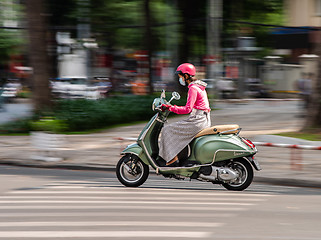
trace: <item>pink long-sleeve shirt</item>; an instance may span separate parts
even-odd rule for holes
[[[188,114],[192,112],[193,108],[206,111],[208,112],[211,110],[209,106],[209,103],[207,95],[205,88],[206,88],[206,83],[198,80],[189,85],[188,88],[189,88],[187,102],[185,106],[179,106],[175,105],[170,107],[169,110],[177,114]]]

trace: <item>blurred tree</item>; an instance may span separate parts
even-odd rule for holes
[[[91,28],[94,36],[98,41],[100,49],[106,53],[114,56],[118,49],[122,49],[141,50],[144,42],[141,36],[144,36],[143,19],[144,14],[142,0],[131,0],[127,1],[121,0],[110,0],[108,1],[102,0],[91,1]],[[110,78],[113,86],[116,86],[114,75],[115,71],[111,71]]]
[[[107,1],[100,0],[96,1],[92,1],[91,20],[91,24],[92,30],[99,42],[99,46],[105,48],[108,53],[113,53],[115,49],[146,50],[150,53],[151,57],[153,57],[155,51],[164,51],[168,43],[165,42],[170,39],[166,37],[166,30],[165,30],[167,21],[174,21],[176,18],[174,12],[176,10],[169,6],[162,0],[131,0],[127,1],[113,0]],[[151,93],[153,90],[152,81],[150,80],[149,88]],[[149,71],[152,72],[152,65],[150,61],[149,67]],[[166,19],[166,16],[170,16],[170,19]]]
[[[181,32],[181,36],[179,52],[179,63],[190,61],[191,58],[200,56],[206,54],[206,9],[206,5],[207,1],[189,0],[184,1],[178,1],[178,7],[182,19]]]
[[[310,99],[308,102],[307,111],[304,125],[302,129],[302,131],[310,132],[315,133],[321,133],[321,57],[319,57],[318,60],[318,71],[317,76],[315,76],[311,79],[312,81],[312,90],[311,92]],[[315,44],[315,48],[314,52],[317,56],[321,56],[321,42]],[[321,33],[319,32],[318,31],[319,38],[317,39],[320,39]]]
[[[47,9],[49,13],[50,11],[49,19],[48,21],[50,26],[56,27],[69,26],[76,26],[77,22],[77,17],[75,13],[74,13],[77,8],[77,0],[47,0]],[[71,29],[66,28],[67,32],[73,30]],[[57,29],[57,31],[62,30],[64,29]]]
[[[47,35],[48,31],[46,17],[47,15],[45,9],[45,0],[27,0],[26,3],[26,10],[28,22],[29,42],[29,57],[31,64],[33,68],[33,80],[32,85],[34,104],[34,110],[37,112],[49,108],[51,105],[51,96],[49,86],[49,64],[47,52]]]
[[[141,49],[142,45],[142,38],[144,31],[144,14],[142,0],[110,0],[108,1],[102,0],[91,1],[91,24],[92,30],[101,41],[99,45],[104,47],[122,48],[137,49]]]
[[[172,26],[176,24],[180,26],[181,39],[179,41],[181,61],[187,60],[189,58],[201,55],[206,54],[206,40],[205,42],[206,31],[207,1],[191,0],[166,0],[149,0],[150,9],[151,25],[153,33],[153,47],[157,50],[163,50],[166,48],[167,40],[176,41],[176,39],[167,38],[166,24]],[[91,0],[90,18],[92,33],[100,40],[99,45],[107,47],[133,49],[141,49],[145,46],[145,42],[141,40],[145,33],[144,6],[145,0]],[[223,18],[229,20],[238,20],[256,23],[271,24],[282,24],[283,20],[283,0],[271,0],[267,1],[247,0],[225,0],[223,5],[224,9],[224,13]],[[77,9],[77,0],[49,0],[51,17],[51,25],[56,25],[60,26],[67,25],[75,25],[79,16]],[[267,36],[269,28],[262,26],[254,26],[226,21],[225,20],[224,25],[225,38],[234,37],[240,34],[248,34],[257,35],[258,45],[263,46],[269,43]],[[177,1],[177,5],[172,3]]]
[[[7,66],[11,56],[20,54],[22,51],[23,39],[21,34],[21,30],[15,29],[14,28],[18,27],[20,19],[21,11],[21,6],[13,1],[0,1],[0,60],[0,77],[7,77],[6,69],[9,67]],[[12,29],[8,29],[11,27]],[[1,81],[0,84],[1,87]]]
[[[154,49],[153,46],[153,36],[151,26],[152,21],[150,9],[150,0],[144,0],[144,4],[145,20],[145,41],[147,48],[148,54],[148,58],[149,86],[149,93],[152,94],[154,90],[153,89],[153,82],[152,75],[153,77],[152,62],[152,58]]]
[[[178,46],[179,50],[179,62],[191,61],[197,63],[202,63],[202,58],[206,53],[206,23],[207,1],[191,0],[117,0],[88,0],[90,3],[90,9],[88,19],[90,19],[92,37],[97,39],[100,49],[106,53],[113,54],[116,49],[147,50],[151,52],[162,51],[170,49],[168,46]],[[234,20],[241,20],[261,23],[278,24],[282,24],[282,0],[259,1],[255,0],[224,0],[224,18]],[[76,26],[80,14],[77,7],[78,0],[45,0],[49,7],[50,19],[50,26],[67,26],[66,31],[72,32],[74,37],[76,36]],[[252,27],[248,25],[226,21],[224,28],[225,33],[223,41],[224,47],[228,46],[226,39],[231,38],[235,39],[241,34],[248,34],[255,35],[260,46],[265,46],[269,44],[267,40],[267,34],[269,29],[265,27]],[[145,14],[149,5],[149,16]],[[27,6],[31,4],[26,1]],[[179,39],[175,35],[180,35]]]
[[[16,32],[12,32],[12,30],[4,29],[0,29],[0,64],[2,63],[6,63],[9,61],[10,57],[12,54],[16,54],[20,52],[19,49],[21,48],[18,46],[22,44],[22,41],[18,33]]]
[[[7,81],[9,69],[8,63],[10,62],[10,57],[18,54],[22,51],[21,50],[22,39],[18,32],[12,32],[12,30],[4,29],[0,29],[0,87]]]
[[[108,40],[108,42],[102,42],[103,46],[105,46],[111,43],[115,48],[136,49],[141,49],[146,46],[142,38],[144,36],[145,28],[145,0],[111,0],[107,1],[103,0],[96,0],[91,2],[91,23],[92,31],[102,39]],[[177,10],[163,0],[150,0],[149,6],[150,10],[150,15],[151,27],[153,31],[153,44],[156,50],[163,50],[166,46],[166,23],[172,23],[177,22]]]
[[[223,41],[223,47],[235,47],[230,45],[235,44],[234,40],[239,36],[255,36],[258,47],[271,47],[269,34],[270,33],[271,27],[262,26],[258,25],[254,25],[255,23],[260,24],[281,25],[284,23],[283,6],[283,0],[271,0],[267,1],[247,0],[224,0],[223,7],[224,11],[223,31],[224,35],[223,38],[227,41]],[[242,21],[247,22],[250,24],[240,23],[236,21]]]

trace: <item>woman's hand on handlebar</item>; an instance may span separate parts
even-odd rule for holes
[[[161,107],[161,111],[163,112],[167,110],[170,110],[168,109],[172,106],[167,104],[162,104]]]

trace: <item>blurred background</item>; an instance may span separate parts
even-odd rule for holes
[[[208,92],[211,99],[260,98],[301,98],[307,110],[310,103],[315,107],[320,97],[318,74],[319,49],[321,17],[321,0],[270,0],[266,1],[254,0],[210,0],[204,1],[186,0],[29,0],[0,0],[0,71],[1,103],[10,102],[19,97],[32,99],[33,109],[37,111],[52,108],[53,100],[62,99],[84,99],[95,100],[122,95],[149,95],[161,90],[187,92],[178,83],[177,78],[174,74],[176,67],[183,62],[190,62],[197,67],[197,78],[204,79],[208,84]],[[319,123],[320,107],[318,111],[308,114],[310,123]]]

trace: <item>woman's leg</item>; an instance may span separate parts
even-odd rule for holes
[[[175,156],[173,159],[166,163],[166,166],[170,165],[174,163],[178,160],[178,156]]]

